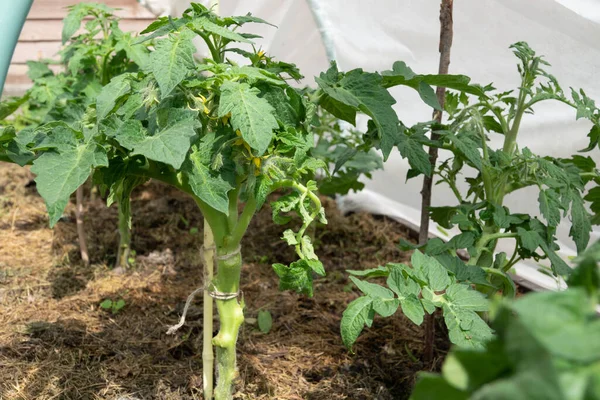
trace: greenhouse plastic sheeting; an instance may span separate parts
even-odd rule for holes
[[[342,71],[360,67],[366,70],[380,71],[390,69],[395,60],[404,60],[416,73],[437,73],[439,30],[439,0],[382,0],[369,2],[354,0],[222,0],[219,13],[226,15],[251,13],[279,26],[277,30],[267,25],[248,25],[244,30],[263,35],[264,40],[258,42],[263,49],[280,59],[296,63],[307,77],[302,84],[314,85],[312,77],[328,67],[328,55],[335,58]],[[563,87],[585,88],[590,97],[600,100],[600,0],[459,0],[454,3],[454,38],[449,73],[469,75],[477,84],[493,83],[497,89],[514,89],[520,84],[515,59],[508,46],[518,41],[525,41],[552,64],[551,70]],[[385,165],[385,170],[376,172],[371,180],[365,180],[367,191],[346,196],[339,202],[344,210],[366,210],[387,215],[417,225],[419,217],[421,178],[404,181],[409,164],[395,152]],[[536,109],[536,114],[524,117],[518,143],[541,155],[568,156],[587,145],[588,122],[575,121],[573,110],[561,104],[546,102]],[[431,112],[410,89],[398,88],[391,91],[397,100],[396,109],[401,120],[407,125],[431,119]],[[553,289],[560,285],[556,280],[540,272],[537,264],[519,264],[516,270],[520,283],[531,287]],[[538,214],[536,189],[525,189],[506,198],[506,205],[514,212]],[[157,13],[178,15],[189,5],[188,1],[171,1],[147,0]],[[575,247],[568,235],[570,222],[564,220],[558,230],[561,254],[567,260],[575,254]],[[449,189],[440,184],[434,188],[433,205],[450,205],[454,199]],[[514,244],[507,240],[500,245],[511,251]],[[431,230],[433,235],[444,236],[433,223]],[[600,158],[596,150],[590,154],[597,162]],[[599,231],[592,233],[592,241],[598,239]]]

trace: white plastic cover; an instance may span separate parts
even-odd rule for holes
[[[380,0],[376,1],[342,0],[221,0],[220,8],[221,15],[242,15],[250,12],[278,26],[277,30],[269,26],[257,25],[245,29],[262,35],[265,39],[258,42],[263,49],[282,60],[296,63],[307,77],[303,83],[313,85],[312,77],[328,67],[328,55],[334,55],[342,71],[360,67],[366,70],[380,71],[390,69],[395,60],[404,60],[416,73],[437,73],[439,30],[439,0]],[[564,88],[584,88],[589,96],[600,100],[600,24],[600,0],[459,0],[454,3],[454,38],[451,58],[450,73],[469,75],[477,84],[493,83],[497,89],[515,89],[519,83],[516,61],[508,46],[518,41],[525,41],[552,64],[551,71]],[[375,173],[373,179],[366,182],[367,191],[349,195],[340,204],[347,209],[366,209],[414,222],[419,220],[421,178],[405,181],[408,164],[395,152],[385,165],[385,170]],[[536,114],[524,117],[518,143],[541,155],[568,156],[588,145],[586,136],[590,127],[586,122],[574,120],[575,112],[562,104],[546,102],[536,109]],[[399,88],[392,91],[397,101],[396,109],[401,120],[407,125],[431,119],[431,112],[411,89]],[[536,189],[526,189],[512,195],[505,202],[511,211],[538,214]],[[524,284],[537,288],[557,288],[555,280],[537,271],[537,264],[518,265],[517,274],[525,280]],[[565,259],[575,254],[574,245],[568,236],[569,222],[565,220],[559,228],[558,235]],[[433,205],[451,205],[455,202],[449,189],[440,184],[434,190]],[[190,2],[185,0],[165,0],[166,8],[172,15],[179,15]],[[515,243],[507,240],[499,246],[511,251]],[[600,161],[597,150],[590,154],[596,161]],[[433,224],[431,233],[441,235]],[[592,236],[592,240],[598,239],[597,230]],[[332,47],[326,51],[324,40]],[[156,4],[160,0],[145,0]]]

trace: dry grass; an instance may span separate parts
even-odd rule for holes
[[[192,307],[186,325],[174,336],[166,336],[166,327],[176,322],[187,294],[202,283],[199,259],[202,219],[193,202],[183,195],[154,183],[137,192],[133,203],[134,221],[133,249],[137,250],[136,266],[128,271],[112,270],[117,242],[115,209],[107,209],[100,200],[87,201],[86,226],[93,266],[86,268],[80,265],[72,206],[53,231],[48,228],[44,205],[33,187],[25,187],[32,177],[26,169],[0,164],[0,400],[32,399],[201,399],[201,299]],[[350,291],[344,269],[369,268],[388,261],[402,261],[408,256],[395,248],[399,238],[409,236],[404,228],[387,219],[361,214],[342,217],[328,200],[329,228],[317,230],[317,247],[329,275],[316,281],[314,299],[280,291],[269,263],[293,261],[293,250],[279,240],[284,227],[272,225],[268,208],[258,214],[244,243],[243,289],[248,323],[243,327],[239,342],[239,381],[237,399],[385,400],[406,398],[420,365],[421,331],[400,315],[385,320],[380,319],[360,337],[353,356],[343,348],[339,335],[339,320],[345,306],[358,295]],[[270,334],[259,333],[254,321],[260,308],[271,311],[275,323]],[[125,299],[125,308],[114,316],[98,306],[106,299]],[[439,337],[439,356],[443,355],[448,343]],[[190,228],[199,228],[199,233],[191,234]]]

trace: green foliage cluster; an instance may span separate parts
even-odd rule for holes
[[[160,17],[137,37],[121,31],[109,7],[95,4],[79,4],[71,8],[64,25],[60,62],[65,72],[53,73],[47,62],[29,63],[33,87],[23,97],[10,99],[0,104],[0,160],[32,165],[39,193],[46,202],[51,227],[59,220],[73,192],[90,178],[109,194],[106,202],[119,204],[119,229],[127,235],[131,227],[130,196],[135,187],[153,178],[192,196],[215,236],[217,275],[209,284],[214,291],[221,324],[214,341],[220,378],[215,392],[217,400],[230,399],[236,372],[235,348],[245,306],[239,295],[242,262],[241,243],[255,214],[276,190],[281,194],[271,202],[274,224],[288,224],[296,214],[301,224],[284,231],[282,239],[295,249],[297,261],[272,266],[280,281],[280,288],[313,296],[313,277],[326,275],[308,229],[317,222],[328,223],[318,193],[331,195],[363,189],[358,179],[382,167],[384,161],[396,150],[411,163],[408,178],[432,174],[453,190],[457,205],[431,208],[431,218],[445,228],[459,227],[460,233],[447,242],[435,239],[420,247],[404,243],[403,247],[414,250],[410,265],[392,263],[370,270],[350,271],[352,281],[364,295],[351,302],[341,321],[343,343],[350,348],[366,325],[370,327],[376,314],[388,318],[400,309],[413,323],[421,324],[425,315],[441,309],[451,340],[462,347],[449,361],[452,378],[428,376],[422,380],[458,399],[476,395],[486,381],[514,375],[516,379],[499,382],[497,393],[510,393],[527,379],[552,381],[555,396],[570,382],[580,383],[581,393],[598,388],[588,379],[597,368],[597,353],[584,353],[580,343],[569,347],[563,336],[597,334],[597,324],[590,321],[590,309],[575,307],[598,295],[597,245],[581,258],[581,267],[574,273],[560,257],[554,235],[561,220],[568,217],[572,224],[571,235],[580,253],[588,246],[592,222],[597,223],[600,212],[600,192],[595,188],[585,194],[586,184],[600,181],[594,161],[578,155],[566,160],[539,156],[516,144],[521,120],[540,101],[556,100],[575,108],[577,117],[592,121],[589,151],[600,142],[600,111],[581,89],[566,96],[554,77],[544,69],[549,65],[523,42],[513,45],[522,82],[516,91],[498,92],[490,85],[482,87],[459,75],[418,75],[401,61],[385,72],[339,71],[335,63],[316,78],[317,89],[297,89],[289,83],[302,77],[295,65],[276,60],[254,46],[255,35],[242,32],[246,23],[268,23],[252,15],[219,17],[200,4],[193,4],[180,18]],[[515,286],[507,272],[521,259],[549,260],[554,275],[568,277],[572,285],[582,287],[561,295],[547,294],[497,306],[494,326],[497,336],[483,319],[490,308],[489,295],[500,292],[507,297],[515,296]],[[449,123],[424,122],[408,128],[399,120],[389,88],[400,85],[414,89],[425,104],[442,111],[432,86],[451,88],[445,101]],[[536,185],[542,219],[512,212],[502,204],[509,193]],[[436,167],[430,164],[427,146],[449,151],[452,156]],[[494,253],[499,239],[515,241],[513,254]],[[346,127],[341,121],[355,127],[358,113],[369,118],[366,133]],[[572,322],[572,331],[546,337],[539,332],[560,332],[559,317]],[[266,333],[273,322],[269,312],[260,311],[259,328]],[[211,55],[204,59],[197,58],[195,40],[203,41]],[[492,148],[490,138],[497,134],[503,137],[502,148]],[[103,305],[116,313],[125,303],[111,302]],[[420,384],[415,397],[427,392],[427,385]],[[464,194],[459,183],[464,178],[469,186]],[[439,140],[428,139],[428,132],[437,132]],[[588,213],[584,201],[589,201],[595,217]],[[545,319],[548,314],[550,308],[558,317]],[[468,262],[457,256],[467,253]]]
[[[597,146],[600,121],[600,112],[583,90],[571,90],[570,98],[565,94],[555,78],[546,71],[548,63],[524,43],[516,43],[511,47],[519,61],[518,68],[522,83],[516,91],[498,92],[491,86],[470,86],[466,89],[448,92],[445,107],[449,120],[448,124],[422,123],[405,129],[399,147],[412,166],[407,178],[433,174],[439,178],[439,183],[448,184],[458,203],[454,206],[431,207],[430,217],[444,228],[458,227],[460,233],[446,242],[436,238],[421,247],[404,242],[400,246],[406,250],[419,249],[430,258],[428,270],[437,270],[438,265],[443,266],[451,281],[473,286],[485,296],[498,292],[507,297],[515,297],[515,285],[508,273],[517,262],[527,259],[548,260],[555,276],[568,277],[573,271],[556,252],[559,248],[555,236],[556,228],[563,218],[569,217],[572,225],[570,233],[579,253],[586,249],[590,236],[592,218],[585,206],[585,199],[592,200],[591,211],[598,210],[595,187],[586,196],[585,185],[591,181],[600,182],[596,167],[591,158],[575,155],[570,160],[536,155],[528,148],[519,148],[517,139],[523,115],[532,113],[535,104],[552,99],[576,109],[576,118],[587,118],[592,124],[589,151]],[[353,280],[365,295],[351,303],[342,320],[342,334],[349,348],[365,324],[370,325],[373,311],[385,317],[393,313],[379,311],[367,300],[379,296],[368,290],[374,284]],[[543,220],[523,213],[512,213],[503,203],[506,195],[531,185],[539,189],[538,203]],[[479,332],[479,317],[457,326],[470,338],[469,346],[480,347],[490,338],[491,330],[485,335],[468,334],[472,328]],[[430,287],[431,283],[421,279],[420,308],[430,313],[434,311],[426,290],[448,294],[451,287]],[[450,152],[451,156],[433,169],[425,150],[426,145]],[[453,343],[464,346],[465,342],[450,318],[446,304],[438,303],[436,307],[442,309]],[[499,240],[512,239],[516,245],[512,254],[494,252]],[[394,70],[397,75],[413,76],[402,64],[396,64]],[[502,148],[492,148],[491,135],[502,135]],[[431,130],[440,135],[438,140],[430,140],[424,135]],[[413,262],[412,270],[405,266],[403,271],[417,271],[421,268]],[[423,318],[412,318],[402,307],[402,311],[419,325]],[[357,303],[366,306],[362,313],[356,313]],[[469,184],[464,192],[459,182],[464,179]],[[463,261],[458,254],[468,254],[468,261]],[[392,264],[386,267],[391,277]],[[388,279],[388,286],[396,284]],[[487,310],[483,305],[479,311]],[[383,73],[390,79],[390,73]]]
[[[579,267],[575,269],[569,282],[569,289],[563,292],[548,292],[528,294],[515,301],[499,301],[492,307],[493,323],[497,335],[481,349],[455,348],[445,360],[441,374],[422,374],[410,398],[416,400],[439,398],[456,400],[467,399],[520,399],[577,400],[600,398],[600,321],[595,313],[599,297],[600,281],[599,254],[600,243],[596,243],[579,258]]]

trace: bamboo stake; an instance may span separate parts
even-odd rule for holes
[[[438,74],[448,74],[450,61],[450,57],[453,35],[453,0],[442,0],[440,10],[440,36],[439,47],[440,57]],[[421,192],[422,200],[419,240],[419,244],[424,244],[428,241],[429,221],[429,209],[431,205],[431,195],[433,180],[433,174],[429,177],[425,175]],[[424,362],[431,363],[433,356],[435,333],[435,324],[434,314],[425,316],[425,335]],[[432,171],[435,167],[438,155],[438,149],[434,147],[429,147],[429,154]],[[443,110],[445,101],[445,87],[437,87],[436,94],[439,102]],[[432,118],[441,124],[443,112],[434,110]],[[436,132],[432,132],[431,139],[435,140],[440,137]]]
[[[203,348],[202,352],[203,368],[203,391],[205,400],[209,400],[213,398],[214,379],[214,354],[212,341],[213,337],[213,299],[210,295],[207,289],[214,276],[214,266],[215,246],[213,234],[209,224],[205,218],[204,223],[204,242],[203,253],[204,275],[204,281],[205,289],[203,295]]]
[[[76,191],[76,222],[78,238],[80,249],[81,258],[85,266],[88,266],[90,262],[89,255],[86,242],[84,226],[83,221],[83,186],[79,186]]]
[[[213,299],[209,293],[208,288],[214,277],[214,270],[215,244],[213,234],[210,226],[206,219],[204,219],[204,245],[203,249],[204,281],[205,289],[203,293],[203,348],[202,352],[203,368],[203,392],[205,400],[212,400],[214,389],[214,350],[212,341],[213,337],[213,326],[214,312]],[[219,15],[219,0],[211,0],[211,6],[215,14]]]

